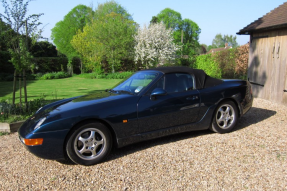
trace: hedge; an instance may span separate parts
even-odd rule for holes
[[[202,69],[209,75],[216,78],[234,79],[237,78],[242,79],[246,79],[247,77],[248,60],[249,56],[249,44],[248,44],[232,49],[230,49],[214,53],[203,55],[201,55],[196,58],[196,62],[193,68]]]

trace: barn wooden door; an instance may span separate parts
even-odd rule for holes
[[[287,86],[286,85],[287,82],[286,77],[286,72],[287,74],[286,67],[286,61],[287,55],[286,57],[287,45],[287,30],[279,30],[277,33],[275,43],[274,62],[274,68],[276,69],[276,73],[275,73],[273,85],[274,87],[273,95],[274,95],[273,99],[278,103],[287,104],[287,93],[284,92]]]
[[[287,89],[287,81],[286,77],[287,71],[287,30],[279,30],[268,32],[255,34],[253,37],[252,42],[250,46],[249,67],[248,74],[249,80],[253,83],[252,87],[254,91],[254,96],[258,97],[273,101],[278,103],[282,103],[287,105],[287,92],[283,91]]]
[[[268,41],[266,37],[265,38],[266,34],[256,34],[258,35],[254,35],[251,41],[250,48],[249,56],[248,75],[249,80],[252,84],[252,89],[255,97],[266,98],[265,95],[265,91],[267,85],[268,87],[268,72],[267,67],[268,61],[267,61],[271,56],[271,54],[266,48]]]
[[[277,53],[276,65],[277,63],[278,67],[278,71],[279,69],[278,75],[279,75],[278,79],[278,83],[277,87],[279,91],[277,96],[278,102],[283,103],[281,104],[287,105],[287,92],[285,92],[287,89],[287,45],[287,30],[280,30],[279,32],[278,30],[277,41],[277,51],[279,48],[279,51],[275,53]]]

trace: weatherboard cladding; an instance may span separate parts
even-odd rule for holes
[[[249,32],[264,30],[287,27],[287,2],[286,2],[281,5],[268,13],[262,17],[255,21],[250,24],[244,28],[240,30],[237,34],[245,34]]]

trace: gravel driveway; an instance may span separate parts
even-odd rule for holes
[[[228,134],[218,134],[207,131],[193,132],[162,138],[125,147],[117,150],[113,150],[106,162],[93,166],[88,167],[70,164],[65,164],[55,161],[44,160],[36,157],[25,150],[18,140],[16,133],[0,137],[0,190],[118,190],[218,190],[287,190],[287,115],[287,107],[276,104],[260,99],[255,99],[252,109],[244,116],[240,120],[235,130]]]

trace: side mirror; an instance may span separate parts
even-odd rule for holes
[[[162,96],[167,94],[167,93],[164,89],[160,88],[155,88],[152,92],[150,96],[151,101],[152,100],[155,100],[156,98],[156,96]]]

